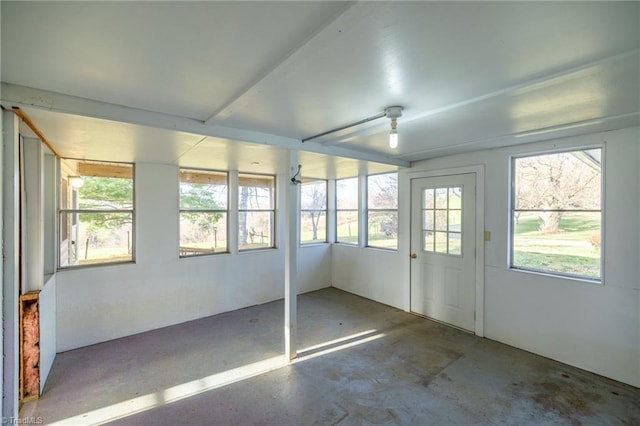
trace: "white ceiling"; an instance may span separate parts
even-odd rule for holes
[[[2,2],[2,101],[4,107],[21,106],[63,156],[118,161],[147,161],[207,168],[237,168],[244,171],[271,172],[287,164],[289,148],[313,151],[300,155],[306,175],[318,177],[348,176],[361,170],[384,171],[419,160],[452,153],[632,126],[640,124],[640,2],[194,2]],[[375,115],[391,105],[403,105],[405,114],[399,120],[400,146],[394,151],[387,146],[389,123],[385,118],[302,144],[304,138]]]

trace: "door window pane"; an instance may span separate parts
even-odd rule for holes
[[[423,214],[424,250],[432,252],[454,255],[462,255],[462,187],[443,187],[441,188],[429,188],[423,190]],[[430,207],[435,206],[435,209]]]

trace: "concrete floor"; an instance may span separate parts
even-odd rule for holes
[[[297,362],[287,365],[283,358],[283,301],[269,303],[58,354],[41,399],[23,405],[20,416],[64,425],[109,423],[126,425],[239,424],[298,425],[404,424],[409,425],[474,424],[580,424],[625,425],[640,424],[640,390],[530,353],[481,338],[333,288],[305,294],[298,298],[299,348],[303,349]]]

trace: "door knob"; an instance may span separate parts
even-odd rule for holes
[[[417,254],[415,253],[411,253],[410,256],[410,258],[415,259],[417,258]]]

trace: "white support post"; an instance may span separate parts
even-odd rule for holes
[[[336,218],[336,179],[329,179],[327,183],[327,243],[336,243],[336,231],[337,227]]]
[[[0,209],[3,213],[0,217],[0,286],[3,290],[0,293],[0,317],[2,320],[2,327],[0,327],[0,356],[2,360],[0,364],[1,371],[0,374],[0,391],[3,397],[5,393],[4,382],[3,376],[4,376],[4,349],[3,345],[4,335],[4,306],[4,297],[3,297],[5,277],[4,276],[4,233],[3,229],[4,223],[4,202],[3,198],[4,190],[4,184],[0,182]],[[4,112],[0,109],[0,176],[2,176],[4,183],[4,149],[3,149],[5,137],[4,132]],[[4,404],[0,404],[0,417],[4,417]]]
[[[359,247],[364,247],[368,244],[367,239],[368,232],[367,215],[367,175],[361,172],[358,177],[358,205],[359,219],[358,224],[359,228],[358,237],[358,243]]]
[[[298,213],[299,197],[299,186],[289,181],[298,169],[298,152],[292,150],[289,157],[290,169],[290,173],[286,178],[288,191],[286,192],[285,259],[285,292],[284,296],[285,306],[284,326],[285,340],[285,355],[289,361],[296,358],[297,352],[296,331],[297,323],[297,254],[299,243],[299,217]]]
[[[229,212],[228,221],[229,228],[227,231],[227,248],[230,254],[238,255],[239,227],[238,214],[239,198],[238,194],[239,190],[238,181],[238,171],[236,170],[229,171],[228,190],[228,214]]]
[[[19,392],[18,385],[19,370],[18,331],[19,327],[18,308],[19,248],[19,169],[18,165],[19,129],[18,117],[12,111],[2,111],[3,124],[2,147],[2,184],[3,212],[2,216],[3,280],[2,304],[3,316],[3,389],[2,412],[3,418],[18,418],[18,409]]]

